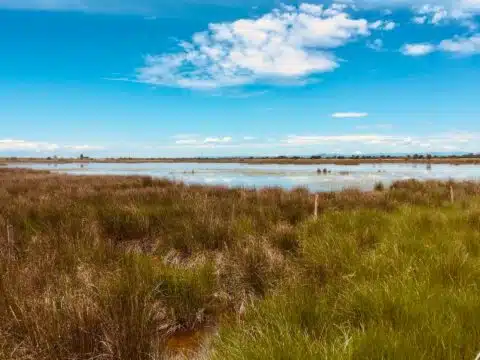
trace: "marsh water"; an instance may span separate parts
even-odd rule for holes
[[[413,179],[424,180],[432,179],[441,180],[475,180],[480,181],[480,165],[475,165],[413,164],[409,163],[401,164],[322,165],[255,165],[227,163],[99,163],[73,164],[49,164],[35,163],[33,164],[12,164],[8,167],[16,167],[47,170],[56,172],[80,175],[135,175],[150,176],[158,178],[166,178],[191,184],[220,185],[234,187],[260,188],[277,186],[287,189],[298,187],[306,187],[312,191],[335,191],[347,188],[359,188],[363,190],[371,190],[378,181],[388,185],[397,180]]]

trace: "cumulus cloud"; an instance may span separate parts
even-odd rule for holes
[[[415,57],[427,55],[435,51],[436,49],[435,45],[427,43],[418,43],[416,44],[406,44],[402,47],[401,51],[404,55],[409,56],[413,56]]]
[[[383,29],[387,31],[390,31],[397,27],[397,24],[395,22],[391,21],[389,22],[388,22],[384,25]]]
[[[378,30],[390,31],[394,29],[397,25],[395,22],[391,21],[377,20],[369,25],[370,30],[371,29]]]
[[[426,17],[428,16],[416,16],[412,18],[412,21],[417,24],[424,24],[426,23],[428,18]]]
[[[364,112],[336,112],[338,113],[333,113],[332,116],[334,118],[363,118],[368,116],[368,113]]]
[[[400,50],[404,55],[411,56],[423,56],[431,53],[437,51],[451,53],[466,56],[480,54],[480,34],[474,34],[474,35],[465,37],[457,36],[451,39],[446,39],[442,41],[437,45],[429,44],[407,44]]]
[[[446,52],[454,53],[462,55],[469,55],[476,54],[480,53],[480,34],[476,34],[469,37],[456,37],[452,39],[443,40],[439,45],[439,49]]]
[[[431,24],[439,24],[444,20],[454,15],[448,11],[445,6],[440,5],[436,5],[426,4],[416,9],[416,13],[421,16],[417,16],[417,20],[422,19],[423,23],[427,22]]]
[[[415,8],[415,15],[412,20],[415,23],[420,24],[443,25],[454,22],[474,30],[477,26],[473,19],[477,14],[480,9],[480,1],[476,0],[454,0],[450,5],[436,4],[424,4]]]
[[[149,84],[193,88],[213,88],[249,84],[258,80],[273,81],[304,78],[308,75],[333,71],[340,65],[333,50],[361,37],[370,36],[369,22],[364,18],[354,19],[345,10],[346,4],[334,4],[329,7],[304,3],[300,7],[284,6],[256,19],[242,19],[229,23],[210,24],[207,31],[194,34],[190,42],[181,42],[179,52],[147,56],[145,66],[137,70],[137,80]],[[390,29],[392,25],[382,22],[377,28],[385,30]]]

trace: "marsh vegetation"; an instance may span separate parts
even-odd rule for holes
[[[313,218],[315,196],[303,188],[287,191],[275,188],[252,190],[187,185],[144,177],[71,176],[23,170],[0,169],[0,359],[112,359],[131,360],[180,358],[229,359],[473,359],[480,349],[480,183],[398,181],[388,188],[378,185],[372,193],[353,190],[318,194],[318,219]]]

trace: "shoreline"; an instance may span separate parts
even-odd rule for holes
[[[74,158],[62,159],[28,158],[0,158],[0,166],[7,166],[10,164],[35,163],[48,164],[78,164],[101,163],[111,164],[115,163],[126,164],[155,163],[187,163],[216,164],[223,163],[257,165],[345,165],[380,164],[428,164],[459,165],[480,165],[480,157],[465,158],[447,157],[441,157],[428,159],[400,158],[353,158],[337,159],[329,158],[321,159],[299,158],[157,158],[124,158],[78,159]]]

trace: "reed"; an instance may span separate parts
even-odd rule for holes
[[[352,189],[336,193],[313,194],[302,188],[286,191],[276,188],[255,190],[194,186],[146,177],[71,176],[24,170],[0,169],[0,359],[86,359],[159,359],[178,358],[233,359],[409,359],[414,358],[473,359],[480,350],[480,184],[472,182],[398,182],[383,191],[362,192]]]

